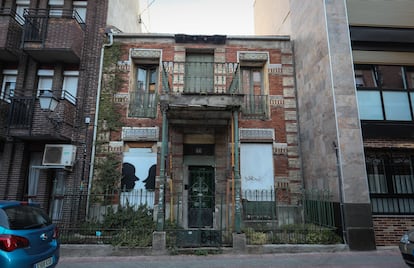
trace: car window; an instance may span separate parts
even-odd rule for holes
[[[3,208],[3,209],[7,215],[9,223],[9,229],[31,229],[40,228],[52,224],[51,220],[45,212],[39,208],[31,206],[16,206],[14,207]]]
[[[9,228],[8,217],[4,210],[0,209],[0,226],[2,226],[8,228]]]

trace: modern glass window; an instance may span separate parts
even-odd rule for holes
[[[381,150],[367,150],[365,154],[367,172],[369,188],[373,213],[378,214],[410,214],[414,213],[414,174],[413,167],[414,153],[409,151],[389,150],[385,151]]]
[[[376,120],[399,121],[413,121],[413,96],[414,90],[413,86],[414,76],[413,67],[407,66],[368,65],[355,65],[355,81],[357,89],[357,95],[360,120]]]
[[[10,102],[12,97],[14,96],[15,86],[16,86],[17,70],[4,70],[3,73],[3,81],[1,90],[0,99],[1,99],[7,102]]]
[[[77,91],[78,85],[78,78],[79,72],[77,71],[64,71],[64,77],[62,89],[62,98],[66,99],[70,102],[74,104],[76,104]]]
[[[408,95],[406,92],[400,92],[384,91],[383,94],[384,103],[384,107],[385,113],[387,120],[402,120],[406,121],[411,120],[410,107]]]
[[[157,103],[157,96],[158,74],[158,65],[138,65],[136,69],[136,75],[135,86],[134,90],[130,93],[129,116],[132,117],[155,117],[156,113]]]
[[[357,92],[357,96],[359,107],[359,111],[361,119],[368,120],[383,120],[383,116],[381,99],[380,92],[374,91],[370,91],[360,90]]]

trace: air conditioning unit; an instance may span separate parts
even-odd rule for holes
[[[44,165],[67,166],[72,166],[75,160],[76,152],[76,146],[68,144],[46,144],[45,147],[42,164]]]

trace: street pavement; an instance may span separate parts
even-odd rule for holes
[[[380,248],[374,251],[351,251],[347,250],[335,252],[288,253],[266,254],[220,254],[203,256],[187,255],[139,256],[116,257],[112,256],[106,257],[102,256],[98,257],[77,257],[73,256],[69,257],[62,256],[57,268],[75,268],[79,267],[98,268],[133,268],[155,267],[170,268],[176,267],[185,268],[242,268],[253,267],[257,268],[274,267],[286,267],[290,268],[301,267],[317,267],[348,268],[352,267],[393,268],[407,268],[401,256],[397,247],[389,247],[385,248]]]

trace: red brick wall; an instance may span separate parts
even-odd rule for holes
[[[373,216],[373,221],[375,234],[376,244],[378,246],[389,246],[393,245],[393,246],[397,245],[401,237],[407,230],[414,229],[414,215],[407,216]]]

